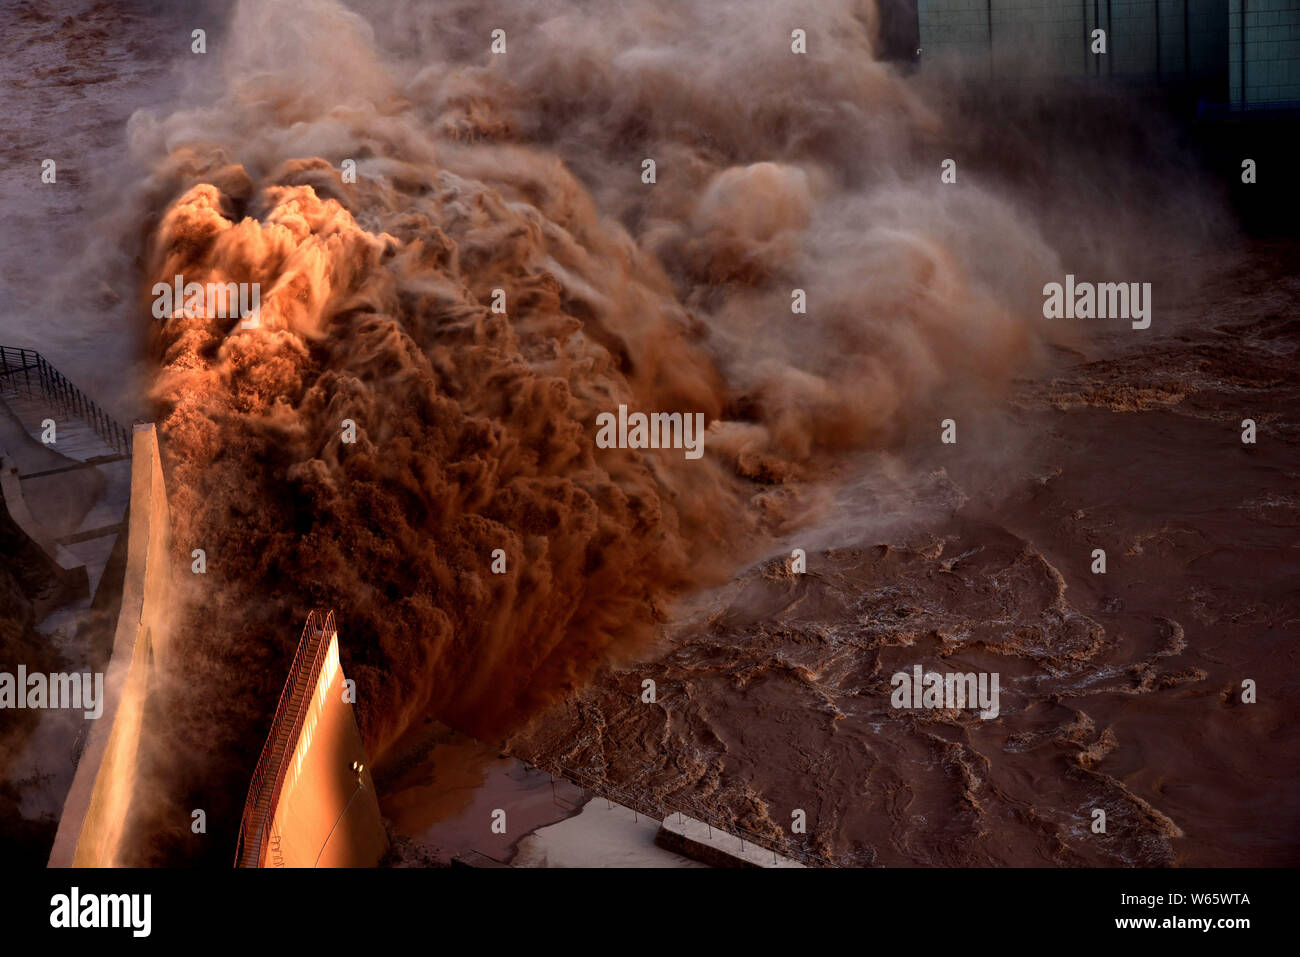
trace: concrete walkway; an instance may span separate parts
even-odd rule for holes
[[[91,597],[95,594],[122,525],[130,495],[131,461],[104,442],[87,424],[77,419],[57,416],[37,398],[12,388],[0,388],[0,467],[18,468],[22,494],[33,517],[51,537],[85,564]],[[47,445],[39,441],[43,419],[55,418],[55,442]]]
[[[659,821],[599,797],[589,799],[579,815],[536,831],[520,840],[518,853],[510,863],[513,867],[548,868],[632,867],[639,868],[704,868],[708,865],[673,852],[658,845],[655,840],[661,826]]]
[[[92,603],[119,535],[126,533],[123,523],[130,496],[131,460],[109,447],[83,423],[59,415],[5,381],[0,389],[0,468],[7,493],[2,504],[24,531],[61,568],[83,575],[80,596],[51,609],[35,626],[61,654],[67,671],[94,671],[103,664],[92,660],[91,641],[85,632],[87,623],[93,621]],[[78,745],[88,726],[79,712],[47,709],[9,772],[16,779],[30,779],[38,783],[24,789],[19,812],[30,819],[58,814],[75,773]],[[49,446],[39,441],[42,418],[56,419],[56,442]]]

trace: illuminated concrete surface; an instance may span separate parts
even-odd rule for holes
[[[345,686],[332,615],[323,620],[314,614],[309,619],[247,798],[237,857],[238,866],[273,867],[366,867],[376,865],[388,847],[369,766]]]
[[[143,714],[155,666],[167,655],[166,616],[172,589],[169,555],[170,519],[154,425],[136,425],[133,436],[133,460],[127,561],[121,605],[111,656],[105,675],[103,714],[92,726],[66,801],[50,857],[50,866],[113,866],[119,861],[123,827],[130,810],[137,781],[136,768]]]

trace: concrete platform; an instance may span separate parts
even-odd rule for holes
[[[715,867],[802,868],[807,866],[782,856],[771,850],[689,817],[681,815],[672,815],[662,823],[656,836],[656,842],[660,847]]]
[[[659,821],[602,798],[596,797],[589,800],[577,816],[538,830],[520,841],[518,853],[510,863],[515,867],[538,868],[611,868],[624,867],[647,868],[702,868],[710,865],[664,848],[655,841],[661,826]]]
[[[9,390],[0,393],[0,465],[7,470],[16,469],[17,483],[8,497],[15,501],[20,495],[43,543],[50,542],[50,549],[66,556],[66,561],[85,567],[88,596],[96,593],[117,537],[121,534],[131,490],[131,461],[106,443],[82,422],[66,422],[55,445],[47,446],[38,441],[40,416],[48,413],[35,398]]]

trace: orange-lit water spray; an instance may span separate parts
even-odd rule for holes
[[[239,753],[273,704],[297,620],[309,605],[337,608],[367,749],[377,759],[413,719],[429,712],[471,733],[496,737],[582,682],[600,662],[641,648],[675,594],[720,579],[771,535],[807,519],[842,453],[895,440],[937,394],[974,400],[1034,356],[1021,272],[1052,272],[1056,256],[1015,208],[975,186],[951,204],[914,151],[940,124],[888,68],[872,59],[872,4],[828,4],[800,16],[813,50],[792,53],[789,5],[623,5],[596,24],[580,4],[557,3],[520,13],[511,6],[374,4],[367,22],[333,1],[240,3],[216,49],[225,87],[205,104],[133,119],[134,148],[160,159],[145,196],[144,283],[258,284],[258,324],[173,312],[150,330],[157,405],[180,559],[203,547],[208,571],[188,588],[187,657],[172,686],[177,740],[208,740],[219,759],[200,769],[159,764],[167,791],[205,793],[247,771]],[[623,406],[639,411],[704,413],[704,455],[596,446],[597,417]]]

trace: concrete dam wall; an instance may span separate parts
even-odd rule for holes
[[[111,656],[105,676],[103,714],[92,726],[65,804],[50,858],[50,866],[113,866],[119,861],[123,827],[133,801],[136,784],[136,767],[143,717],[152,677],[169,650],[164,615],[171,597],[170,520],[155,428],[152,424],[134,426],[128,533],[128,553],[121,604]]]
[[[388,846],[374,785],[351,704],[352,699],[339,662],[337,630],[332,612],[325,616],[311,612],[250,787],[241,826],[236,865],[243,867],[369,867],[377,864]]]
[[[311,613],[250,789],[241,828],[237,862],[245,866],[374,866],[388,847],[364,750],[339,661],[335,617]],[[53,867],[112,867],[122,863],[124,827],[138,798],[137,764],[148,699],[182,636],[173,634],[168,616],[174,590],[170,516],[155,427],[151,424],[134,427],[126,570],[111,656],[105,672],[103,714],[92,725],[64,805],[49,863]]]

